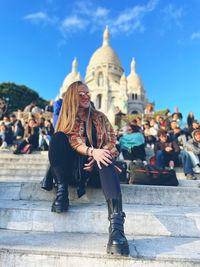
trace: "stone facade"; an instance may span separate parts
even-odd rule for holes
[[[130,114],[131,113],[143,113],[146,106],[149,102],[146,96],[146,92],[142,81],[140,77],[136,74],[136,65],[134,57],[131,63],[131,70],[130,74],[126,77],[119,57],[117,54],[109,44],[110,36],[107,26],[103,35],[103,43],[101,47],[95,51],[90,60],[87,69],[85,78],[85,82],[89,89],[91,93],[91,99],[94,103],[96,108],[104,113],[108,116],[111,121],[113,121],[116,108],[121,110],[122,112]],[[72,65],[72,72],[65,78],[61,92],[65,92],[70,83],[77,80],[82,80],[80,75],[77,71],[77,62],[75,58]]]

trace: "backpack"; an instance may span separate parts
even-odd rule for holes
[[[159,185],[172,186],[176,186],[179,184],[176,176],[176,172],[172,169],[170,170],[166,169],[162,169],[154,165],[149,164],[145,165],[142,163],[135,163],[131,162],[129,166],[130,170],[129,171],[129,184],[134,184],[153,185]]]

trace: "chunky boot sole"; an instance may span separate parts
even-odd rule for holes
[[[67,212],[68,210],[69,205],[64,205],[60,206],[52,205],[51,212],[62,213],[63,212]]]
[[[110,254],[124,256],[129,256],[130,253],[128,243],[123,244],[113,245],[108,244],[107,247],[107,254]]]

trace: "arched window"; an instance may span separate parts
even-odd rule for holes
[[[130,113],[132,114],[138,114],[138,111],[135,111],[135,110]]]
[[[138,95],[136,94],[132,94],[132,100],[137,100],[138,99]]]
[[[98,86],[103,86],[103,74],[101,71],[98,75]]]
[[[97,109],[101,109],[102,103],[102,94],[98,94],[97,97]]]

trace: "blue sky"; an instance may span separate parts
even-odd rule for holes
[[[193,111],[196,119],[200,119],[200,109],[199,105],[200,97],[200,0],[126,0],[120,1],[108,0],[77,0],[72,1],[62,0],[0,0],[0,31],[1,35],[0,50],[0,82],[14,82],[18,84],[23,84],[38,92],[40,96],[48,100],[54,99],[58,93],[65,76],[71,71],[73,58],[76,56],[81,77],[84,79],[87,66],[92,55],[102,44],[102,37],[107,24],[110,28],[110,45],[119,54],[126,77],[130,72],[131,59],[135,56],[136,64],[136,71],[143,81],[149,101],[156,101],[155,109],[159,110],[169,108],[172,113],[177,105],[186,118],[189,111]]]

